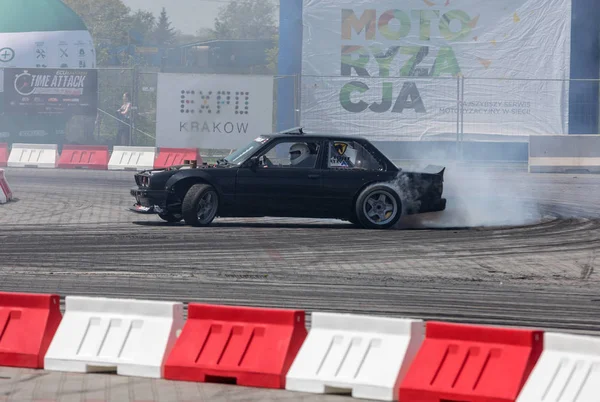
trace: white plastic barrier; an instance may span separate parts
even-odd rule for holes
[[[592,402],[600,400],[600,338],[552,333],[544,333],[544,350],[534,369],[528,379],[516,402]]]
[[[56,371],[83,372],[116,372],[120,375],[156,378],[162,378],[163,372],[162,367],[164,361],[172,349],[178,335],[184,324],[183,313],[183,303],[80,297],[66,297],[66,308],[64,316],[45,357],[45,369]]]
[[[153,169],[157,152],[157,147],[140,147],[114,146],[112,154],[108,166],[108,170],[140,170]]]
[[[8,167],[21,167],[44,168],[56,168],[58,159],[58,146],[55,144],[13,144],[7,164]]]
[[[6,179],[5,175],[4,170],[0,169],[0,204],[4,204],[11,200],[13,196],[9,185]]]
[[[286,390],[315,393],[330,393],[351,392],[352,397],[391,401],[398,399],[398,387],[420,347],[425,335],[424,321],[418,320],[371,317],[345,314],[313,313],[311,330],[286,376]]]

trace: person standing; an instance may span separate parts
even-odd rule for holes
[[[130,145],[129,137],[130,135],[130,122],[131,106],[130,97],[127,91],[123,96],[123,101],[122,105],[118,111],[119,125],[117,140],[117,145]]]

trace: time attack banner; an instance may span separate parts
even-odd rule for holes
[[[303,18],[302,125],[311,131],[361,135],[378,140],[417,139],[444,133],[456,133],[457,107],[462,107],[465,133],[519,135],[554,134],[566,132],[568,119],[568,85],[570,58],[571,0],[403,0],[304,0]],[[457,77],[464,77],[464,89],[459,87]]]
[[[3,72],[3,111],[7,114],[52,115],[90,115],[94,116],[97,114],[98,84],[97,70],[71,69],[39,69],[5,68]]]

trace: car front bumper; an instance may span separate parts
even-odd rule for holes
[[[136,202],[131,209],[132,211],[142,213],[161,213],[166,207],[167,193],[163,191],[150,190],[146,189],[140,189],[139,187],[135,187],[130,190],[130,194],[134,197]]]

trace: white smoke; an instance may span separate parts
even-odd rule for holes
[[[405,215],[413,211],[418,211],[421,206],[421,202],[418,196],[418,192],[416,188],[407,175],[400,174],[395,181],[388,184],[397,191],[401,198],[402,206],[402,215]]]
[[[485,227],[507,227],[534,224],[542,221],[542,214],[536,203],[533,191],[524,179],[528,173],[505,167],[501,168],[495,168],[481,164],[466,164],[440,159],[432,162],[432,158],[428,158],[429,163],[423,163],[418,166],[411,166],[404,170],[413,171],[418,171],[430,164],[446,167],[444,178],[444,186],[443,197],[447,199],[447,203],[445,211],[434,213],[404,216],[398,224],[397,228],[462,228]],[[414,205],[415,194],[410,191],[411,187],[401,176],[396,187],[404,201]]]

